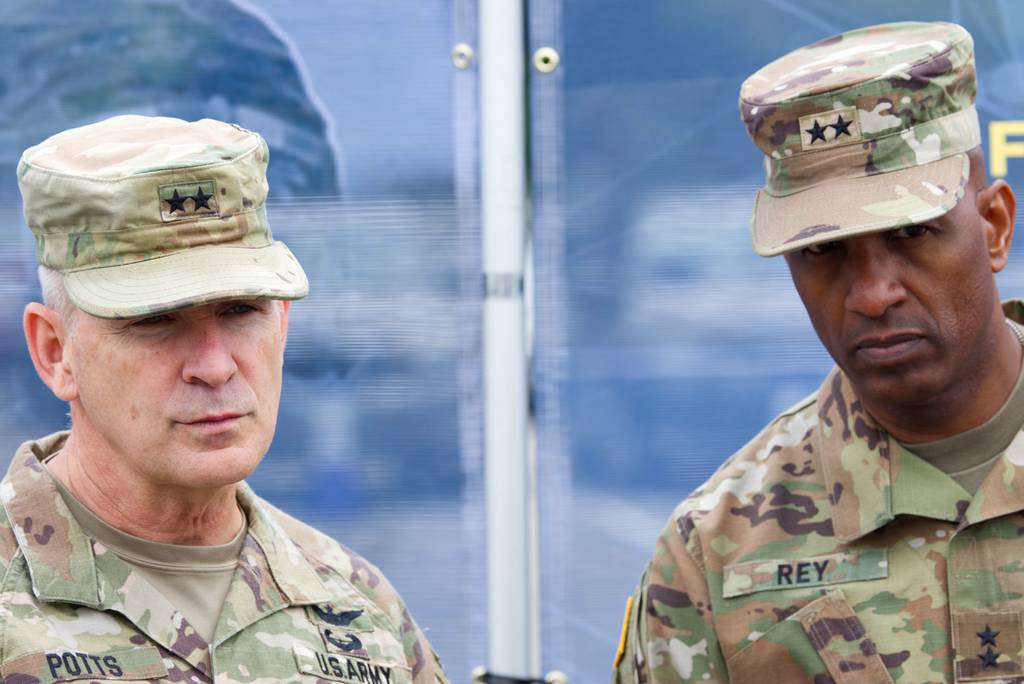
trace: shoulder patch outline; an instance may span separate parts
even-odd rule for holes
[[[613,665],[613,669],[617,669],[621,663],[625,653],[626,649],[629,628],[633,604],[633,596],[629,596],[627,599],[620,636],[619,642]]]

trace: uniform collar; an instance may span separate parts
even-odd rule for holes
[[[884,526],[901,514],[912,515],[962,523],[969,503],[967,493],[947,475],[905,449],[866,412],[846,376],[837,368],[830,373],[818,392],[818,428],[814,446],[821,455],[821,464],[832,509],[835,537],[846,544]]]
[[[260,499],[244,481],[238,484],[237,498],[243,511],[247,515],[249,528],[248,534],[261,548],[277,588],[285,595],[291,605],[307,605],[329,601],[332,595],[318,574],[291,538],[269,512],[267,504]]]
[[[42,601],[65,601],[98,608],[101,604],[96,566],[92,544],[74,519],[41,462],[63,446],[69,433],[63,431],[35,441],[26,442],[19,447],[0,486],[0,496],[20,549],[26,561],[35,595]]]
[[[29,570],[34,593],[41,601],[66,601],[99,609],[104,602],[92,543],[72,516],[41,462],[63,446],[69,433],[60,432],[38,440],[24,443],[18,450],[0,487],[0,497]],[[270,576],[264,578],[280,592],[283,604],[297,605],[328,601],[331,595],[314,569],[280,525],[268,513],[265,505],[244,482],[238,485],[238,501],[248,520],[248,536],[258,550],[257,558],[247,557],[251,563],[265,564]]]

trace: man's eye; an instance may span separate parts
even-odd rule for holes
[[[893,230],[890,235],[896,239],[904,239],[921,237],[929,232],[930,230],[927,226],[918,224],[913,224]]]
[[[240,303],[229,306],[222,311],[222,313],[228,315],[242,315],[253,312],[259,309],[254,305],[246,303]]]
[[[131,323],[132,327],[151,327],[160,325],[171,320],[170,316],[161,314],[162,315],[155,315],[140,319]]]
[[[825,254],[837,250],[840,246],[839,241],[828,241],[825,242],[809,245],[803,249],[804,253],[816,256]]]

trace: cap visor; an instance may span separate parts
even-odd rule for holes
[[[829,180],[806,190],[783,197],[774,197],[762,190],[758,192],[752,220],[752,235],[755,251],[762,256],[774,256],[810,245],[932,220],[946,213],[956,205],[969,178],[970,164],[968,156],[964,153],[919,166],[863,177]]]
[[[242,298],[281,299],[299,299],[308,293],[308,280],[297,260],[283,242],[274,242],[264,247],[252,248],[230,245],[213,245],[198,247],[134,263],[65,273],[64,280],[69,297],[76,306],[90,314],[103,318],[129,318],[154,314],[225,299]]]

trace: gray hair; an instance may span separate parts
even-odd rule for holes
[[[73,332],[77,308],[71,300],[64,285],[62,273],[45,265],[39,265],[38,274],[44,303],[47,307],[56,311],[62,318],[69,332]]]

